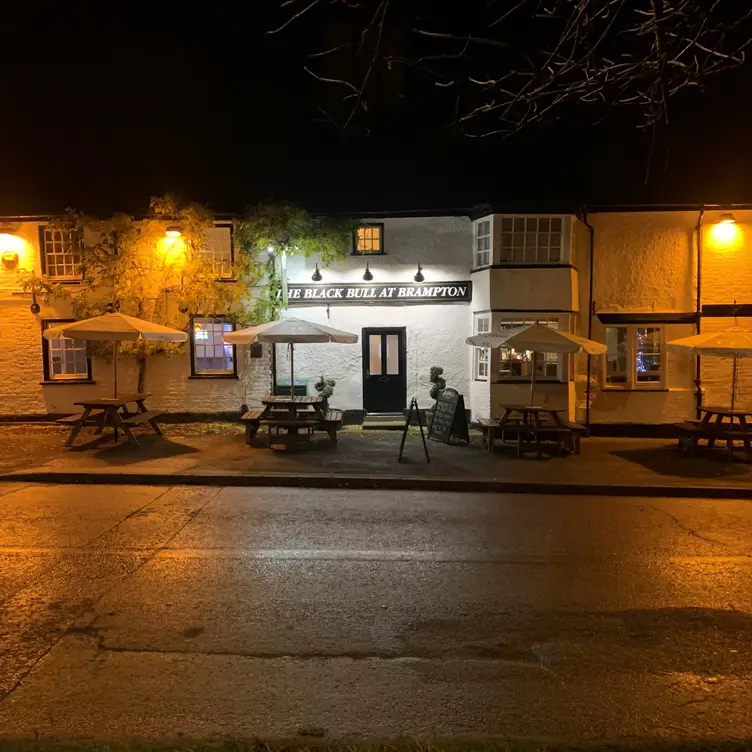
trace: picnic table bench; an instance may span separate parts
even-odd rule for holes
[[[479,423],[482,431],[482,446],[492,452],[497,438],[504,442],[512,440],[516,443],[518,456],[522,456],[526,443],[534,444],[537,456],[542,457],[543,441],[553,440],[557,446],[557,454],[561,454],[565,448],[575,455],[580,454],[580,443],[582,435],[588,435],[588,429],[578,423],[562,419],[559,414],[565,410],[532,406],[509,405],[504,407],[505,412],[501,419],[481,419]]]
[[[97,425],[95,435],[100,435],[107,426],[112,427],[114,440],[117,441],[120,429],[124,433],[128,442],[138,446],[139,442],[131,432],[131,428],[148,423],[156,434],[163,435],[156,421],[162,413],[158,411],[148,411],[144,401],[151,395],[147,394],[127,394],[116,397],[106,397],[80,401],[74,404],[83,408],[82,413],[61,417],[55,422],[71,426],[71,432],[65,443],[65,448],[70,448],[83,427],[87,425]],[[136,404],[136,410],[128,411],[128,404]]]
[[[241,419],[245,426],[245,441],[250,445],[261,427],[267,427],[270,448],[276,440],[281,441],[289,448],[297,443],[302,435],[309,440],[315,430],[325,430],[333,443],[337,443],[337,431],[342,427],[343,411],[325,409],[323,399],[318,397],[273,395],[263,398],[264,409],[245,412]]]
[[[700,409],[703,414],[702,420],[687,420],[675,423],[674,427],[678,434],[678,445],[679,451],[690,456],[694,455],[701,440],[706,440],[708,447],[713,447],[717,441],[725,441],[729,456],[733,455],[734,441],[742,441],[747,455],[752,457],[752,422],[747,421],[752,419],[752,411],[745,410],[711,407],[705,407]]]

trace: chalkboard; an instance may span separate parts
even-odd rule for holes
[[[469,443],[469,433],[466,413],[463,396],[453,389],[449,388],[439,392],[428,437],[435,440],[449,445],[451,438],[459,439]]]

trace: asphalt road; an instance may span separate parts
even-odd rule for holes
[[[335,737],[504,735],[584,741],[633,738],[752,737],[752,502],[706,500],[587,498],[281,489],[22,486],[1,485],[0,510],[0,735],[106,738],[228,735],[274,737],[319,734]]]

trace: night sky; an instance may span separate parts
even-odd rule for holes
[[[582,107],[563,122],[548,123],[506,140],[470,141],[444,128],[437,107],[434,125],[430,100],[422,103],[422,118],[400,111],[387,128],[368,138],[356,133],[342,133],[314,121],[322,92],[304,71],[308,36],[318,31],[303,24],[282,37],[265,34],[280,19],[277,0],[256,0],[244,3],[188,3],[11,2],[0,11],[4,44],[0,133],[0,215],[58,212],[69,206],[95,213],[145,211],[149,196],[171,192],[206,203],[219,212],[236,212],[259,199],[290,199],[315,210],[363,211],[463,207],[486,201],[509,206],[570,209],[581,203],[752,202],[752,113],[749,66],[713,80],[709,92],[693,92],[674,102],[668,129],[661,135],[648,184],[644,185],[649,138],[621,111],[594,125],[595,114]]]

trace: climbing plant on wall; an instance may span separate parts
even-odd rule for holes
[[[242,283],[232,284],[218,281],[211,265],[197,252],[205,242],[206,232],[212,225],[211,212],[197,204],[182,204],[170,196],[151,199],[149,215],[141,219],[120,213],[107,219],[98,219],[73,211],[49,223],[53,228],[71,232],[80,239],[81,285],[62,285],[32,271],[21,271],[19,275],[22,288],[48,302],[68,300],[76,318],[81,319],[116,311],[179,329],[187,330],[191,315],[225,313],[235,317],[245,291]],[[119,353],[132,356],[138,361],[138,390],[143,391],[148,355],[172,355],[183,346],[179,344],[137,341],[119,343]],[[111,355],[111,345],[91,343],[91,354]],[[180,238],[166,237],[165,228],[168,223],[180,226]]]
[[[282,254],[288,257],[319,255],[324,266],[346,257],[351,250],[352,234],[356,225],[352,220],[313,216],[304,209],[288,203],[270,203],[264,202],[250,209],[235,225],[235,241],[239,254],[240,275],[246,280],[246,284],[258,290],[245,316],[250,323],[258,324],[277,319],[284,302],[280,293],[283,285],[281,263]]]

